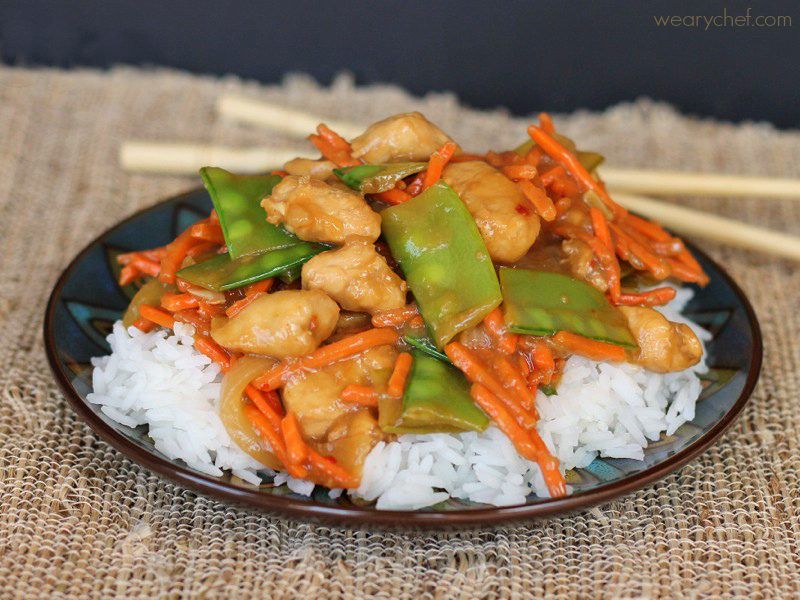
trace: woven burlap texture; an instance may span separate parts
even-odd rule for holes
[[[469,149],[507,148],[523,138],[527,119],[514,119],[501,110],[481,112],[462,107],[452,95],[434,94],[416,99],[393,87],[356,87],[347,76],[324,88],[303,77],[291,77],[279,86],[261,86],[231,78],[204,78],[171,71],[120,69],[107,72],[34,70],[0,67],[0,524],[0,596],[92,598],[206,596],[441,598],[561,596],[573,597],[784,596],[800,594],[800,404],[798,398],[800,363],[800,274],[790,262],[700,242],[724,265],[751,296],[766,338],[763,378],[742,418],[712,449],[682,470],[634,494],[582,514],[495,529],[447,533],[386,532],[330,527],[285,519],[221,503],[157,478],[105,444],[74,414],[50,377],[40,332],[46,298],[57,276],[72,256],[98,233],[135,210],[198,184],[198,179],[127,174],[117,166],[120,141],[132,138],[307,146],[302,142],[215,119],[214,100],[224,91],[238,91],[337,118],[367,123],[397,111],[420,109]],[[560,127],[585,147],[602,151],[613,165],[800,177],[800,132],[779,132],[764,124],[731,125],[682,116],[666,105],[638,100],[603,112],[556,116]],[[799,202],[751,199],[687,199],[695,207],[800,235]]]

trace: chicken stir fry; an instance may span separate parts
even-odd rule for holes
[[[481,431],[492,421],[505,432],[523,458],[537,462],[552,496],[565,494],[564,477],[537,432],[536,394],[555,390],[566,361],[575,354],[597,361],[632,362],[658,374],[686,370],[701,361],[704,347],[688,326],[671,322],[655,308],[675,298],[675,285],[650,286],[653,280],[705,284],[707,276],[682,243],[654,223],[629,214],[612,200],[593,171],[599,155],[575,152],[571,142],[555,133],[548,117],[529,129],[531,140],[513,151],[465,156],[448,135],[417,112],[391,116],[372,125],[350,143],[323,125],[310,138],[323,155],[318,159],[296,158],[271,175],[238,178],[220,169],[203,172],[216,211],[166,247],[122,256],[124,284],[146,275],[157,277],[134,298],[125,320],[143,329],[182,321],[196,326],[196,346],[224,370],[223,421],[240,447],[263,463],[332,487],[356,488],[367,453],[380,441],[402,433]]]
[[[276,225],[284,225],[287,230],[308,241],[341,244],[352,239],[361,239],[373,242],[380,236],[381,219],[379,214],[370,208],[362,196],[350,190],[340,188],[307,176],[299,177],[290,175],[274,188],[271,195],[262,201],[262,205],[267,214],[267,220]]]
[[[407,285],[389,266],[386,261],[375,249],[373,244],[362,242],[351,242],[339,249],[317,255],[304,265],[302,271],[302,284],[304,289],[317,289],[325,292],[345,310],[359,312],[375,313],[400,308],[405,305]]]

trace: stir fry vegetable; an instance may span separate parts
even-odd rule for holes
[[[505,320],[511,332],[530,335],[553,335],[562,330],[594,339],[628,347],[636,347],[636,343],[628,328],[624,317],[619,310],[612,306],[601,292],[589,284],[561,274],[525,269],[500,268],[500,279],[503,292]]]
[[[227,254],[222,254],[205,261],[181,269],[177,274],[179,278],[207,289],[221,291],[238,288],[264,279],[285,274],[291,276],[292,270],[327,248],[323,245],[301,242],[294,245],[264,253],[246,256],[234,260]]]
[[[244,256],[286,247],[299,243],[298,238],[281,228],[267,222],[265,212],[260,204],[261,199],[270,193],[282,178],[278,175],[256,176],[238,176],[218,167],[205,167],[200,170],[201,177],[210,195],[221,224],[229,255],[233,260]]]
[[[379,422],[383,430],[392,433],[425,433],[439,431],[483,431],[489,424],[488,418],[475,405],[470,396],[468,384],[461,374],[451,366],[416,350],[412,352],[413,363],[407,387],[401,401],[390,397],[380,398],[379,403]]]
[[[457,195],[446,184],[439,182],[415,198],[397,206],[386,209],[382,212],[383,232],[394,258],[398,261],[423,317],[437,346],[441,348],[459,332],[477,324],[502,301],[496,274],[485,245],[471,216]]]
[[[377,165],[368,164],[336,169],[333,172],[341,181],[353,189],[370,194],[376,194],[393,189],[399,181],[411,175],[417,174],[426,169],[427,164],[422,162],[406,162]]]

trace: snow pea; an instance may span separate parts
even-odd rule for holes
[[[412,350],[413,365],[402,401],[394,398],[382,398],[379,404],[379,424],[384,431],[395,434],[468,431],[483,431],[489,426],[489,419],[473,402],[469,392],[469,384],[460,372],[452,366],[416,350]]]
[[[393,189],[399,180],[422,171],[427,167],[427,163],[419,162],[407,162],[403,163],[380,164],[374,165],[368,164],[336,169],[333,171],[341,181],[353,189],[365,193],[375,194]]]
[[[204,288],[219,291],[223,291],[244,286],[260,280],[280,275],[288,272],[293,273],[292,269],[307,262],[310,258],[327,249],[325,245],[301,242],[288,247],[282,248],[259,254],[245,256],[234,260],[227,254],[220,254],[208,260],[184,268],[177,272],[177,277]]]
[[[423,193],[401,204],[387,208],[381,213],[383,234],[389,245],[392,255],[400,265],[421,314],[436,345],[440,349],[458,333],[477,324],[502,301],[497,275],[483,240],[471,215],[456,193],[443,182],[438,182]]]
[[[503,293],[503,303],[505,322],[511,332],[532,335],[552,335],[559,331],[567,331],[597,340],[634,348],[636,344],[623,315],[601,292],[588,283],[558,273],[502,267],[500,271],[500,280]]]
[[[267,216],[260,204],[261,199],[270,194],[275,185],[281,181],[281,176],[275,175],[239,176],[217,167],[205,167],[199,170],[201,177],[214,205],[221,224],[228,251],[232,259],[286,247],[299,243],[299,239],[284,229],[267,222]]]

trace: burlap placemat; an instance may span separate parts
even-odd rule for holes
[[[502,597],[563,594],[570,597],[779,596],[800,593],[800,497],[798,493],[800,423],[798,398],[800,281],[796,264],[703,243],[731,272],[750,295],[762,323],[767,352],[761,382],[741,421],[711,450],[679,472],[637,493],[580,515],[487,531],[415,534],[360,531],[290,521],[217,502],[156,478],[100,441],[73,413],[55,386],[46,365],[40,331],[46,297],[56,277],[72,255],[100,231],[144,205],[198,184],[196,179],[128,175],[117,167],[117,146],[125,138],[183,139],[223,143],[292,142],[262,131],[215,122],[212,103],[222,90],[239,90],[334,117],[368,122],[400,110],[421,109],[470,149],[508,147],[523,137],[525,122],[499,111],[479,112],[462,108],[452,96],[433,94],[419,100],[390,87],[357,88],[345,77],[324,89],[301,77],[288,80],[281,86],[263,87],[230,78],[218,80],[165,71],[67,72],[0,68],[0,596],[5,597],[119,597],[263,595],[269,597]],[[581,113],[557,119],[560,126],[587,148],[602,150],[612,164],[800,177],[800,134],[754,124],[736,126],[685,117],[663,105],[642,101],[595,114]],[[800,202],[696,199],[691,203],[721,214],[800,234]]]

